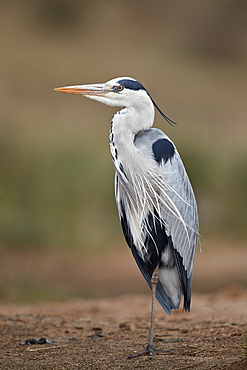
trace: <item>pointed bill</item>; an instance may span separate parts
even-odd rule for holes
[[[104,84],[91,84],[87,85],[79,85],[71,86],[59,87],[54,89],[55,91],[67,93],[71,94],[75,94],[87,96],[90,95],[99,96],[103,96],[110,91],[109,87],[107,88],[108,87]]]

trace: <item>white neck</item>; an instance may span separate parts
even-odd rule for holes
[[[115,145],[119,145],[117,144],[124,141],[127,146],[127,141],[131,140],[133,142],[135,136],[139,131],[143,130],[148,129],[153,125],[154,119],[154,107],[151,100],[148,95],[144,106],[142,103],[141,108],[138,104],[134,104],[119,111],[115,114],[112,120],[112,129],[114,133],[114,139]]]
[[[126,179],[121,167],[123,166],[126,173],[130,172],[129,171],[129,163],[135,164],[139,167],[139,162],[137,158],[139,154],[137,149],[134,144],[134,140],[135,136],[138,132],[143,130],[148,129],[153,125],[154,117],[154,107],[150,98],[148,96],[147,104],[143,105],[141,109],[136,104],[128,107],[124,108],[115,114],[112,120],[112,124],[110,132],[110,148],[115,168],[118,173],[122,173],[122,178]],[[133,162],[133,157],[135,159]]]

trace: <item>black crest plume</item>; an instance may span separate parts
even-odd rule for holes
[[[176,123],[176,122],[172,120],[164,114],[154,101],[151,97],[150,95],[150,97],[155,107],[164,119],[172,126],[173,126],[178,123]]]

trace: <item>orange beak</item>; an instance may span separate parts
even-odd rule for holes
[[[103,96],[110,91],[109,86],[107,89],[105,85],[106,84],[90,84],[88,85],[80,85],[70,86],[55,88],[54,90],[59,92],[63,92],[65,93],[82,95],[87,96],[93,96],[91,95],[98,96]]]

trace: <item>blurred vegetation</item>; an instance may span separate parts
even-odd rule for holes
[[[113,168],[108,150],[108,127],[114,110],[74,96],[65,96],[53,92],[54,87],[68,84],[101,82],[117,76],[126,75],[134,76],[143,83],[166,114],[179,123],[175,129],[169,127],[157,116],[155,125],[163,129],[175,142],[181,154],[193,184],[198,200],[202,234],[211,237],[247,238],[247,218],[246,195],[247,184],[246,105],[246,75],[247,46],[246,1],[173,2],[165,1],[91,1],[46,0],[33,2],[23,1],[1,2],[1,59],[0,86],[1,104],[0,123],[0,241],[2,248],[38,248],[79,248],[96,251],[106,247],[116,245],[122,237],[114,201],[113,178]]]
[[[0,165],[2,170],[1,189],[1,207],[0,214],[1,240],[4,245],[15,247],[45,246],[50,245],[62,247],[70,245],[79,246],[84,242],[88,248],[96,243],[96,247],[107,242],[109,234],[107,230],[111,229],[112,225],[117,225],[114,221],[117,217],[113,209],[114,201],[112,192],[113,174],[112,168],[106,164],[108,157],[96,150],[83,138],[70,140],[66,137],[57,139],[50,137],[49,142],[36,140],[35,143],[25,139],[21,141],[14,137],[2,137],[3,142],[1,146]],[[113,227],[112,238],[116,234]],[[88,232],[90,228],[92,235]]]

